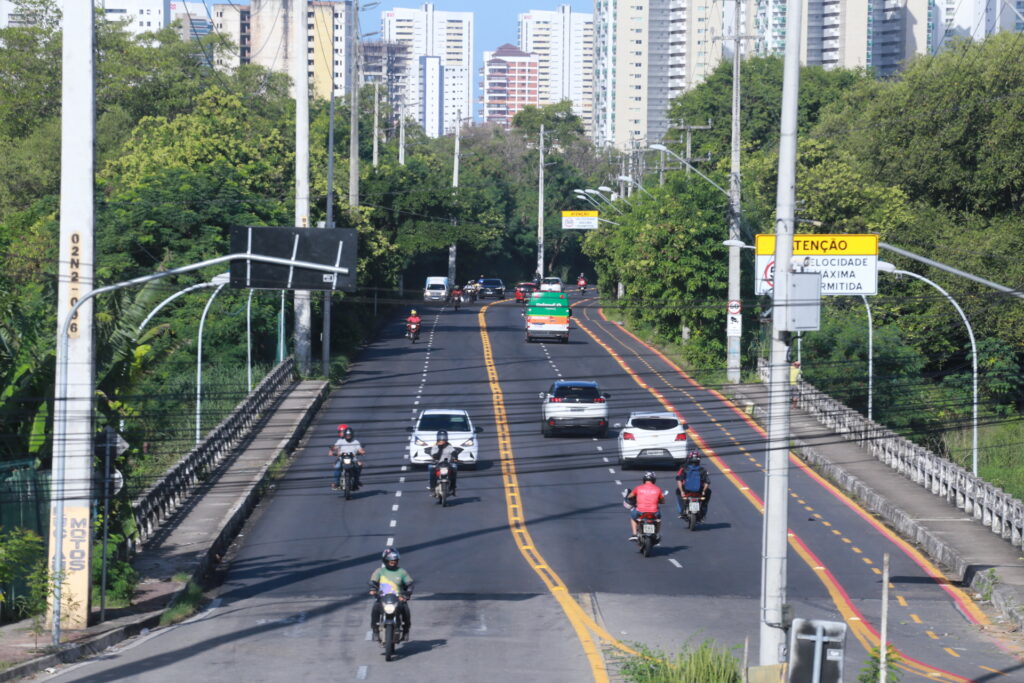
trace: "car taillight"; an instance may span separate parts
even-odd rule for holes
[[[686,441],[687,438],[685,433],[680,433],[676,435],[675,440],[676,441]]]
[[[593,400],[596,403],[605,403],[606,401],[603,397],[599,397]]]
[[[565,399],[560,397],[550,397],[549,401],[553,403],[560,402],[564,402]]]
[[[635,436],[632,433],[628,432],[623,432],[621,437],[625,440],[635,440]]]

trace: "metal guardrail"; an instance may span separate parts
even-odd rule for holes
[[[277,365],[243,401],[195,447],[171,468],[157,481],[133,501],[132,506],[138,532],[137,543],[143,543],[151,538],[162,522],[189,496],[196,485],[223,461],[260,418],[286,385],[291,382],[294,370],[294,359],[289,357]]]
[[[963,511],[973,519],[1016,547],[1024,547],[1024,503],[1010,494],[974,475],[968,470],[872,421],[801,379],[798,385],[798,406],[814,416],[819,422],[844,438],[868,450],[877,460]],[[758,369],[762,382],[767,382],[769,365],[761,362]]]

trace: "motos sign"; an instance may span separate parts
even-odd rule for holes
[[[878,234],[850,234],[846,235],[795,235],[793,243],[793,263],[795,272],[812,272],[821,274],[821,295],[872,295],[877,293],[877,272]],[[757,294],[767,294],[774,288],[775,248],[775,234],[757,234],[755,248],[756,260],[755,271]]]

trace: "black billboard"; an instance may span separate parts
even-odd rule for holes
[[[239,288],[355,291],[358,248],[358,234],[356,229],[337,229],[235,226],[231,228],[231,253],[253,254],[339,267],[348,268],[348,276],[313,269],[266,263],[248,259],[233,260],[230,265],[230,285]]]

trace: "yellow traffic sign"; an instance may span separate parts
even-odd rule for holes
[[[793,255],[821,255],[825,256],[834,255],[878,255],[878,234],[834,234],[818,235],[798,234],[793,236]],[[757,234],[755,243],[756,255],[775,255],[775,234]]]
[[[572,210],[570,211],[562,211],[561,215],[564,218],[595,218],[599,216],[599,211],[577,210]]]

